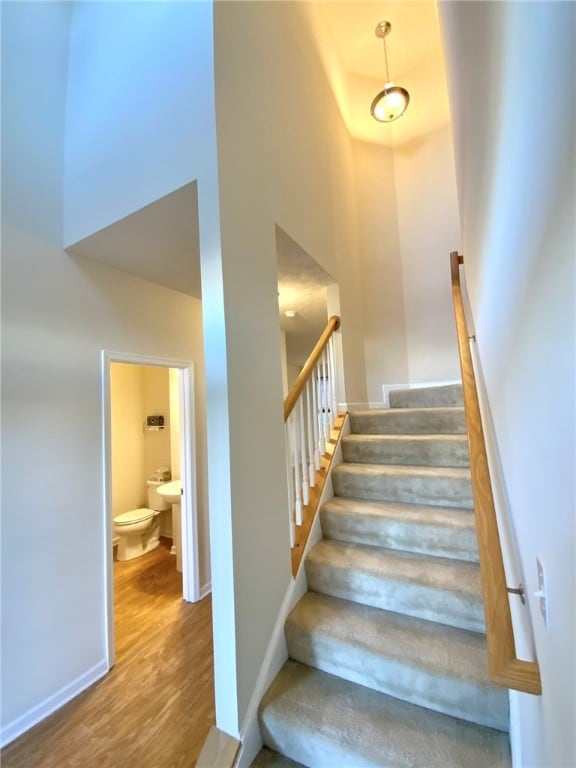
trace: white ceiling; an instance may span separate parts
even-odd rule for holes
[[[102,262],[121,270],[199,299],[201,295],[197,185],[194,181],[69,247],[67,252]],[[303,365],[327,322],[326,287],[335,280],[326,272],[282,230],[276,227],[280,327],[286,332],[289,361]],[[297,313],[293,319],[284,315],[285,309],[293,309]]]
[[[386,41],[391,76],[398,78],[432,63],[440,56],[436,6],[434,2],[420,2],[404,0],[399,2],[322,2],[317,5],[324,16],[343,67],[347,72],[385,81],[385,65],[382,41],[375,36],[376,25],[385,19],[391,23],[391,30]]]
[[[124,271],[197,298],[201,297],[198,215],[197,182],[192,182],[69,247],[68,252],[97,260]]]
[[[391,146],[407,143],[432,130],[448,123],[450,116],[440,32],[436,3],[401,0],[394,2],[359,2],[315,2],[313,7],[316,23],[316,37],[322,60],[326,63],[333,60],[331,53],[336,52],[339,67],[325,66],[344,120],[351,135],[360,140]],[[406,113],[397,121],[387,124],[378,123],[370,116],[370,104],[375,95],[383,88],[386,78],[385,60],[382,41],[375,36],[376,25],[383,20],[391,22],[391,31],[386,39],[390,76],[395,83],[404,87],[409,91],[411,99]]]

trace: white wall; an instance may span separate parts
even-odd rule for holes
[[[169,440],[170,462],[171,471],[173,479],[180,479],[181,475],[181,456],[180,443],[181,439],[180,420],[180,409],[179,372],[177,369],[169,369]],[[205,422],[204,416],[202,421]]]
[[[516,532],[542,680],[542,697],[512,694],[517,765],[526,768],[545,766],[564,767],[576,764],[573,725],[575,721],[575,519],[575,258],[575,113],[575,7],[573,3],[538,2],[536,3],[442,3],[440,10],[447,55],[455,140],[455,156],[467,283],[478,342],[478,348],[513,527]],[[536,597],[536,556],[541,557],[548,574],[550,624],[545,628]]]
[[[178,477],[179,471],[178,467],[173,468],[171,461],[171,445],[173,422],[170,405],[169,382],[169,369],[165,367],[147,366],[141,366],[143,381],[143,411],[141,419],[140,429],[144,437],[145,459],[145,469],[144,480],[148,479],[160,466],[170,467],[174,477]],[[153,431],[143,429],[147,417],[156,414],[164,416],[165,430]],[[176,437],[179,437],[178,420],[178,415],[176,412]],[[146,498],[146,488],[144,484],[144,490]]]
[[[289,391],[288,377],[286,343],[286,332],[281,330],[280,333],[280,344],[281,366],[283,397],[284,399]]]
[[[287,367],[287,374],[288,388],[289,390],[302,370],[302,366],[288,362]]]
[[[382,385],[460,380],[460,376],[450,284],[449,253],[460,248],[461,240],[457,202],[451,129],[446,125],[408,142],[399,143],[392,148],[359,141],[353,141],[358,219],[358,238],[361,260],[364,330],[364,351],[369,402],[382,402]],[[443,82],[437,86],[441,94]]]
[[[446,82],[441,48],[435,3],[419,9],[413,4],[416,16],[429,15],[429,40],[437,40],[427,51],[432,54],[423,67],[402,74],[413,99],[406,117],[390,125],[377,125],[366,108],[377,87],[376,81],[354,73],[344,72],[336,54],[321,3],[305,3],[305,7],[313,18],[315,39],[331,86],[352,136],[358,207],[358,240],[361,263],[355,267],[361,271],[366,375],[369,401],[374,404],[382,400],[382,384],[455,380],[460,378],[450,290],[448,255],[461,244]],[[423,136],[422,125],[429,132]]]
[[[68,246],[194,180],[214,172],[213,161],[207,149],[212,141],[213,121],[212,4],[207,2],[102,2],[74,2],[69,61],[69,75],[66,106],[65,187],[64,243]]]
[[[450,126],[445,126],[394,148],[394,163],[399,237],[402,256],[402,270],[409,381],[413,383],[460,380],[460,375],[452,302],[449,261],[449,252],[460,249],[461,240],[457,200],[451,131]]]
[[[343,320],[342,333],[349,399],[365,400],[361,307],[356,256],[352,166],[349,140],[314,49],[305,12],[299,3],[221,2],[214,5],[215,29],[216,97],[222,221],[222,287],[225,300],[221,321],[226,330],[226,369],[230,431],[228,472],[233,503],[229,520],[222,521],[233,532],[230,554],[235,569],[222,584],[235,597],[235,644],[238,728],[242,723],[290,576],[289,537],[282,415],[281,357],[279,351],[275,224],[279,226],[339,282]],[[209,304],[203,283],[204,305]]]
[[[282,379],[282,390],[283,398],[285,398],[288,392],[294,383],[297,377],[302,370],[302,366],[292,361],[289,357],[286,350],[286,332],[281,330],[280,335],[281,371]]]
[[[69,81],[66,105],[65,187],[65,243],[69,245],[195,179],[198,183],[198,205],[203,306],[202,329],[205,341],[206,385],[197,374],[195,387],[199,397],[206,392],[206,409],[196,409],[197,430],[206,429],[211,472],[209,492],[199,483],[199,505],[210,503],[212,515],[211,558],[219,565],[212,577],[214,595],[216,712],[219,726],[232,734],[237,728],[237,708],[233,689],[236,673],[233,591],[230,585],[233,564],[230,521],[231,496],[228,439],[229,432],[226,339],[222,277],[214,100],[213,7],[211,2],[89,2],[75,4],[69,60]],[[208,527],[200,520],[202,539],[208,542]],[[189,327],[196,342],[203,338]],[[200,461],[207,461],[208,453],[201,453]]]
[[[405,383],[409,382],[404,302],[402,254],[399,233],[396,194],[394,152],[391,148],[354,140],[355,181],[358,216],[358,231],[361,268],[364,321],[364,353],[366,369],[368,400],[373,403],[382,403],[382,384]]]
[[[101,349],[195,361],[197,380],[203,380],[201,302],[90,261],[70,257],[62,251],[64,112],[70,6],[66,3],[10,3],[2,5],[3,124],[2,129],[2,248],[3,266],[2,467],[2,710],[3,738],[11,738],[105,670],[104,591],[104,525],[100,364]],[[202,579],[209,579],[205,552],[201,567]]]
[[[144,391],[143,368],[139,366],[113,363],[110,368],[110,394],[111,402],[110,415],[111,431],[112,501],[112,517],[127,511],[147,505],[144,482],[146,475],[146,452],[143,426],[144,408]]]

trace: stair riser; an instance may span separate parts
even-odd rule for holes
[[[344,643],[335,641],[331,638],[304,631],[288,622],[285,629],[286,639],[290,658],[334,675],[406,701],[478,724],[506,731],[508,727],[508,712],[507,697],[504,691],[464,680],[433,674],[423,669],[402,664],[357,646],[351,648]]]
[[[350,413],[350,420],[351,432],[357,434],[395,434],[399,435],[416,434],[466,434],[464,409],[444,410],[399,411],[392,409],[384,411],[375,411],[371,413]]]
[[[429,440],[423,441],[393,438],[380,437],[376,440],[372,439],[363,440],[344,438],[342,445],[344,462],[350,462],[380,464],[394,464],[453,467],[464,467],[469,466],[469,454],[466,440]]]
[[[333,768],[345,768],[350,765],[356,768],[380,768],[380,763],[358,762],[358,756],[353,750],[345,751],[339,743],[334,743],[317,735],[312,736],[308,733],[302,733],[279,720],[268,719],[266,711],[260,718],[260,730],[264,744],[271,749],[276,751],[305,766],[321,766]]]
[[[419,388],[407,390],[398,390],[389,392],[389,402],[391,407],[400,408],[438,407],[453,406],[463,406],[462,388],[461,385],[446,385],[446,386],[426,388]]]
[[[462,768],[466,766],[489,766],[493,768],[509,768],[509,748],[507,735],[419,707],[288,660],[264,698],[258,714],[264,744],[305,765],[320,768],[356,768],[392,766],[425,766],[429,768]]]
[[[410,582],[400,582],[383,576],[343,567],[334,567],[325,563],[317,563],[307,559],[305,565],[309,590],[391,611],[477,632],[485,632],[485,625],[482,601],[480,596],[463,595],[457,592]]]
[[[472,490],[469,477],[441,477],[416,474],[418,473],[397,475],[386,473],[373,473],[367,474],[355,472],[343,464],[334,470],[332,477],[334,492],[337,496],[370,500],[394,501],[415,504],[455,507],[469,509],[473,508]]]
[[[476,765],[509,768],[507,691],[490,684],[487,667],[485,629],[465,422],[460,385],[390,392],[390,409],[350,413],[350,435],[342,440],[343,463],[332,471],[334,496],[319,510],[323,537],[309,552],[304,564],[309,591],[287,617],[284,629],[289,658],[263,699],[258,714],[264,744],[304,766],[338,768],[412,765],[430,768],[459,768]]]
[[[252,763],[250,768],[306,768],[300,763],[298,763],[287,758],[274,751],[269,750],[267,747],[263,747],[263,748]]]
[[[363,544],[435,556],[478,562],[478,556],[476,534],[473,526],[466,528],[457,528],[445,526],[427,526],[422,524],[395,520],[387,520],[380,517],[358,514],[345,515],[332,513],[322,508],[321,513],[321,525],[324,538],[354,543]]]

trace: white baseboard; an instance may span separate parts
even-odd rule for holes
[[[258,721],[257,713],[260,702],[264,694],[288,658],[287,648],[284,636],[284,629],[285,621],[291,609],[306,591],[306,584],[302,587],[302,579],[290,580],[278,614],[255,686],[246,713],[240,732],[241,746],[235,764],[235,768],[248,768],[261,748],[262,744]]]
[[[512,763],[513,768],[522,768],[523,763],[522,760],[521,727],[521,721],[518,703],[518,692],[510,690],[509,693],[509,733]]]
[[[209,581],[200,587],[200,600],[207,596],[207,595],[211,593],[212,590],[211,585],[211,581]]]
[[[215,726],[212,726],[196,764],[196,768],[232,768],[240,743],[238,739],[222,731]]]
[[[384,401],[366,401],[364,402],[343,402],[338,404],[339,410],[343,412],[353,410],[358,410],[379,409],[383,408],[388,407]]]
[[[101,660],[97,664],[28,711],[2,727],[0,735],[0,744],[2,748],[54,712],[103,677],[109,670],[106,660]]]

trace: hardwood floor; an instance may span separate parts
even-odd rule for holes
[[[169,554],[169,542],[162,540],[160,546],[153,552],[129,562],[114,562],[116,649],[116,665],[106,677],[5,748],[1,755],[2,768],[174,768],[194,766],[214,719],[213,665],[211,600],[209,596],[194,605],[182,601],[181,575],[176,571],[175,558]]]

